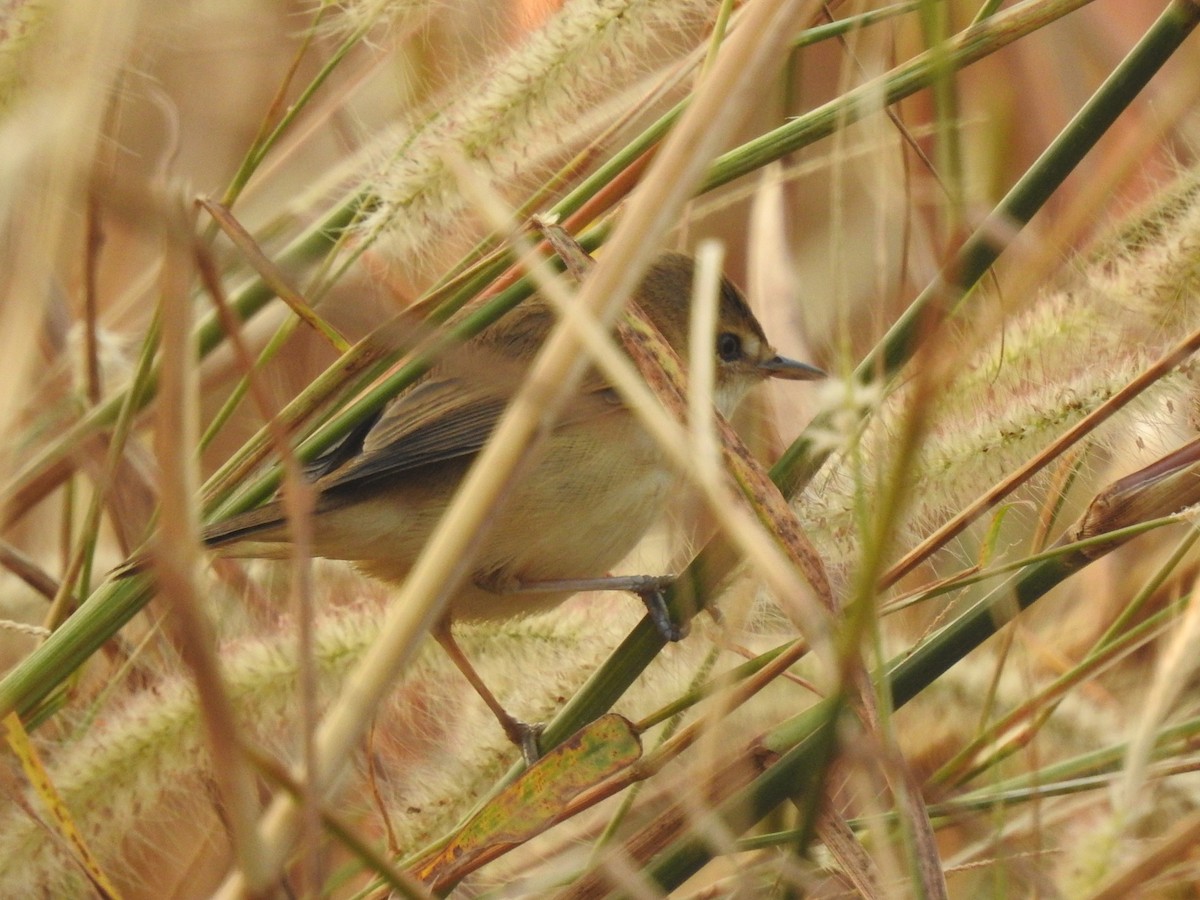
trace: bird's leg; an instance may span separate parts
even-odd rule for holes
[[[533,581],[508,580],[486,587],[498,593],[539,593],[597,591],[625,591],[637,595],[645,605],[651,620],[662,637],[669,642],[677,642],[687,636],[687,628],[672,621],[665,599],[664,591],[676,581],[675,576],[626,575],[620,576],[608,575],[594,578]]]
[[[540,756],[538,742],[541,726],[524,723],[512,716],[501,704],[484,682],[458,645],[451,632],[450,621],[447,617],[432,632],[434,637],[442,647],[450,659],[493,713],[509,740],[520,748],[527,765],[532,765]]]

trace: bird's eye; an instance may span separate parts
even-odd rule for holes
[[[741,339],[735,334],[726,332],[720,334],[717,339],[717,353],[720,359],[727,362],[731,362],[739,358],[742,354],[742,348]]]

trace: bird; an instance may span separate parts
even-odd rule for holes
[[[488,689],[453,639],[450,622],[518,617],[553,607],[581,589],[628,589],[642,597],[665,638],[678,639],[682,633],[670,621],[659,589],[669,581],[665,576],[612,577],[610,573],[664,513],[678,477],[655,442],[598,372],[592,369],[569,399],[534,459],[498,509],[434,635],[492,711],[509,738],[529,760],[537,757],[537,730],[511,716]],[[404,580],[558,317],[536,293],[485,331],[444,356],[424,376],[312,465],[311,551],[314,556],[349,561],[366,574],[396,585]],[[825,376],[819,368],[778,355],[739,289],[727,278],[721,280],[714,345],[714,404],[728,417],[751,388],[769,378],[808,380]],[[672,348],[687,359],[694,259],[682,253],[664,251],[655,258],[632,296]],[[291,536],[280,498],[212,525],[203,532],[203,543],[226,556],[277,557],[286,555]]]

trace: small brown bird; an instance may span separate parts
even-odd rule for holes
[[[555,605],[582,589],[608,587],[641,593],[667,637],[677,640],[653,578],[609,579],[609,569],[629,553],[663,511],[675,479],[658,447],[612,390],[594,371],[571,398],[532,466],[509,494],[476,552],[468,580],[452,599],[438,640],[494,711],[508,735],[530,757],[536,754],[536,733],[511,717],[491,695],[450,637],[449,619],[490,619],[529,613]],[[474,458],[490,436],[509,398],[555,323],[555,313],[535,296],[444,360],[373,419],[363,424],[315,467],[316,500],[312,523],[313,555],[352,561],[364,572],[390,582],[403,582]],[[739,291],[726,279],[721,284],[715,345],[715,402],[727,417],[750,388],[769,377],[802,380],[823,377],[819,369],[778,356]],[[663,253],[650,267],[634,297],[669,344],[686,360],[694,260],[679,253]],[[205,542],[231,556],[279,557],[290,537],[280,502],[275,502],[211,526],[204,533]]]

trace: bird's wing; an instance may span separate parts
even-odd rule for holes
[[[506,396],[480,382],[473,385],[458,378],[433,378],[423,381],[393,401],[391,405],[359,425],[337,446],[308,466],[307,475],[312,478],[319,493],[318,510],[338,507],[352,501],[358,490],[413,469],[474,454],[485,444],[506,404]],[[262,506],[214,524],[205,530],[204,541],[211,546],[221,546],[250,539],[282,539],[281,527],[285,520],[280,500],[273,500]]]
[[[482,383],[474,384],[462,378],[438,378],[422,382],[395,400],[382,414],[362,439],[361,451],[321,478],[316,484],[322,492],[361,486],[424,466],[473,455],[486,443],[507,402],[508,393]]]
[[[467,375],[439,375],[424,381],[394,400],[362,439],[361,452],[316,481],[322,495],[360,488],[426,466],[472,456],[484,447],[518,385],[514,366],[496,365],[493,359],[485,376],[476,370]],[[620,408],[609,389],[597,378],[589,378],[581,392],[573,397],[556,423],[556,428],[581,422]]]
[[[307,481],[315,482],[324,476],[338,469],[348,462],[362,453],[367,436],[374,428],[384,414],[384,409],[379,409],[362,420],[339,442],[319,456],[304,465],[304,474]]]
[[[361,423],[341,443],[309,466],[307,473],[319,491],[318,512],[354,503],[360,491],[426,466],[472,456],[485,446],[506,406],[526,374],[526,367],[487,344],[473,343],[450,354],[425,379],[396,398],[385,410]],[[224,545],[251,538],[276,539],[285,517],[278,499],[264,506],[208,527],[204,536],[209,545]],[[566,406],[555,427],[577,424],[622,408],[614,393],[592,370]],[[530,347],[543,330],[542,321],[526,327]]]

